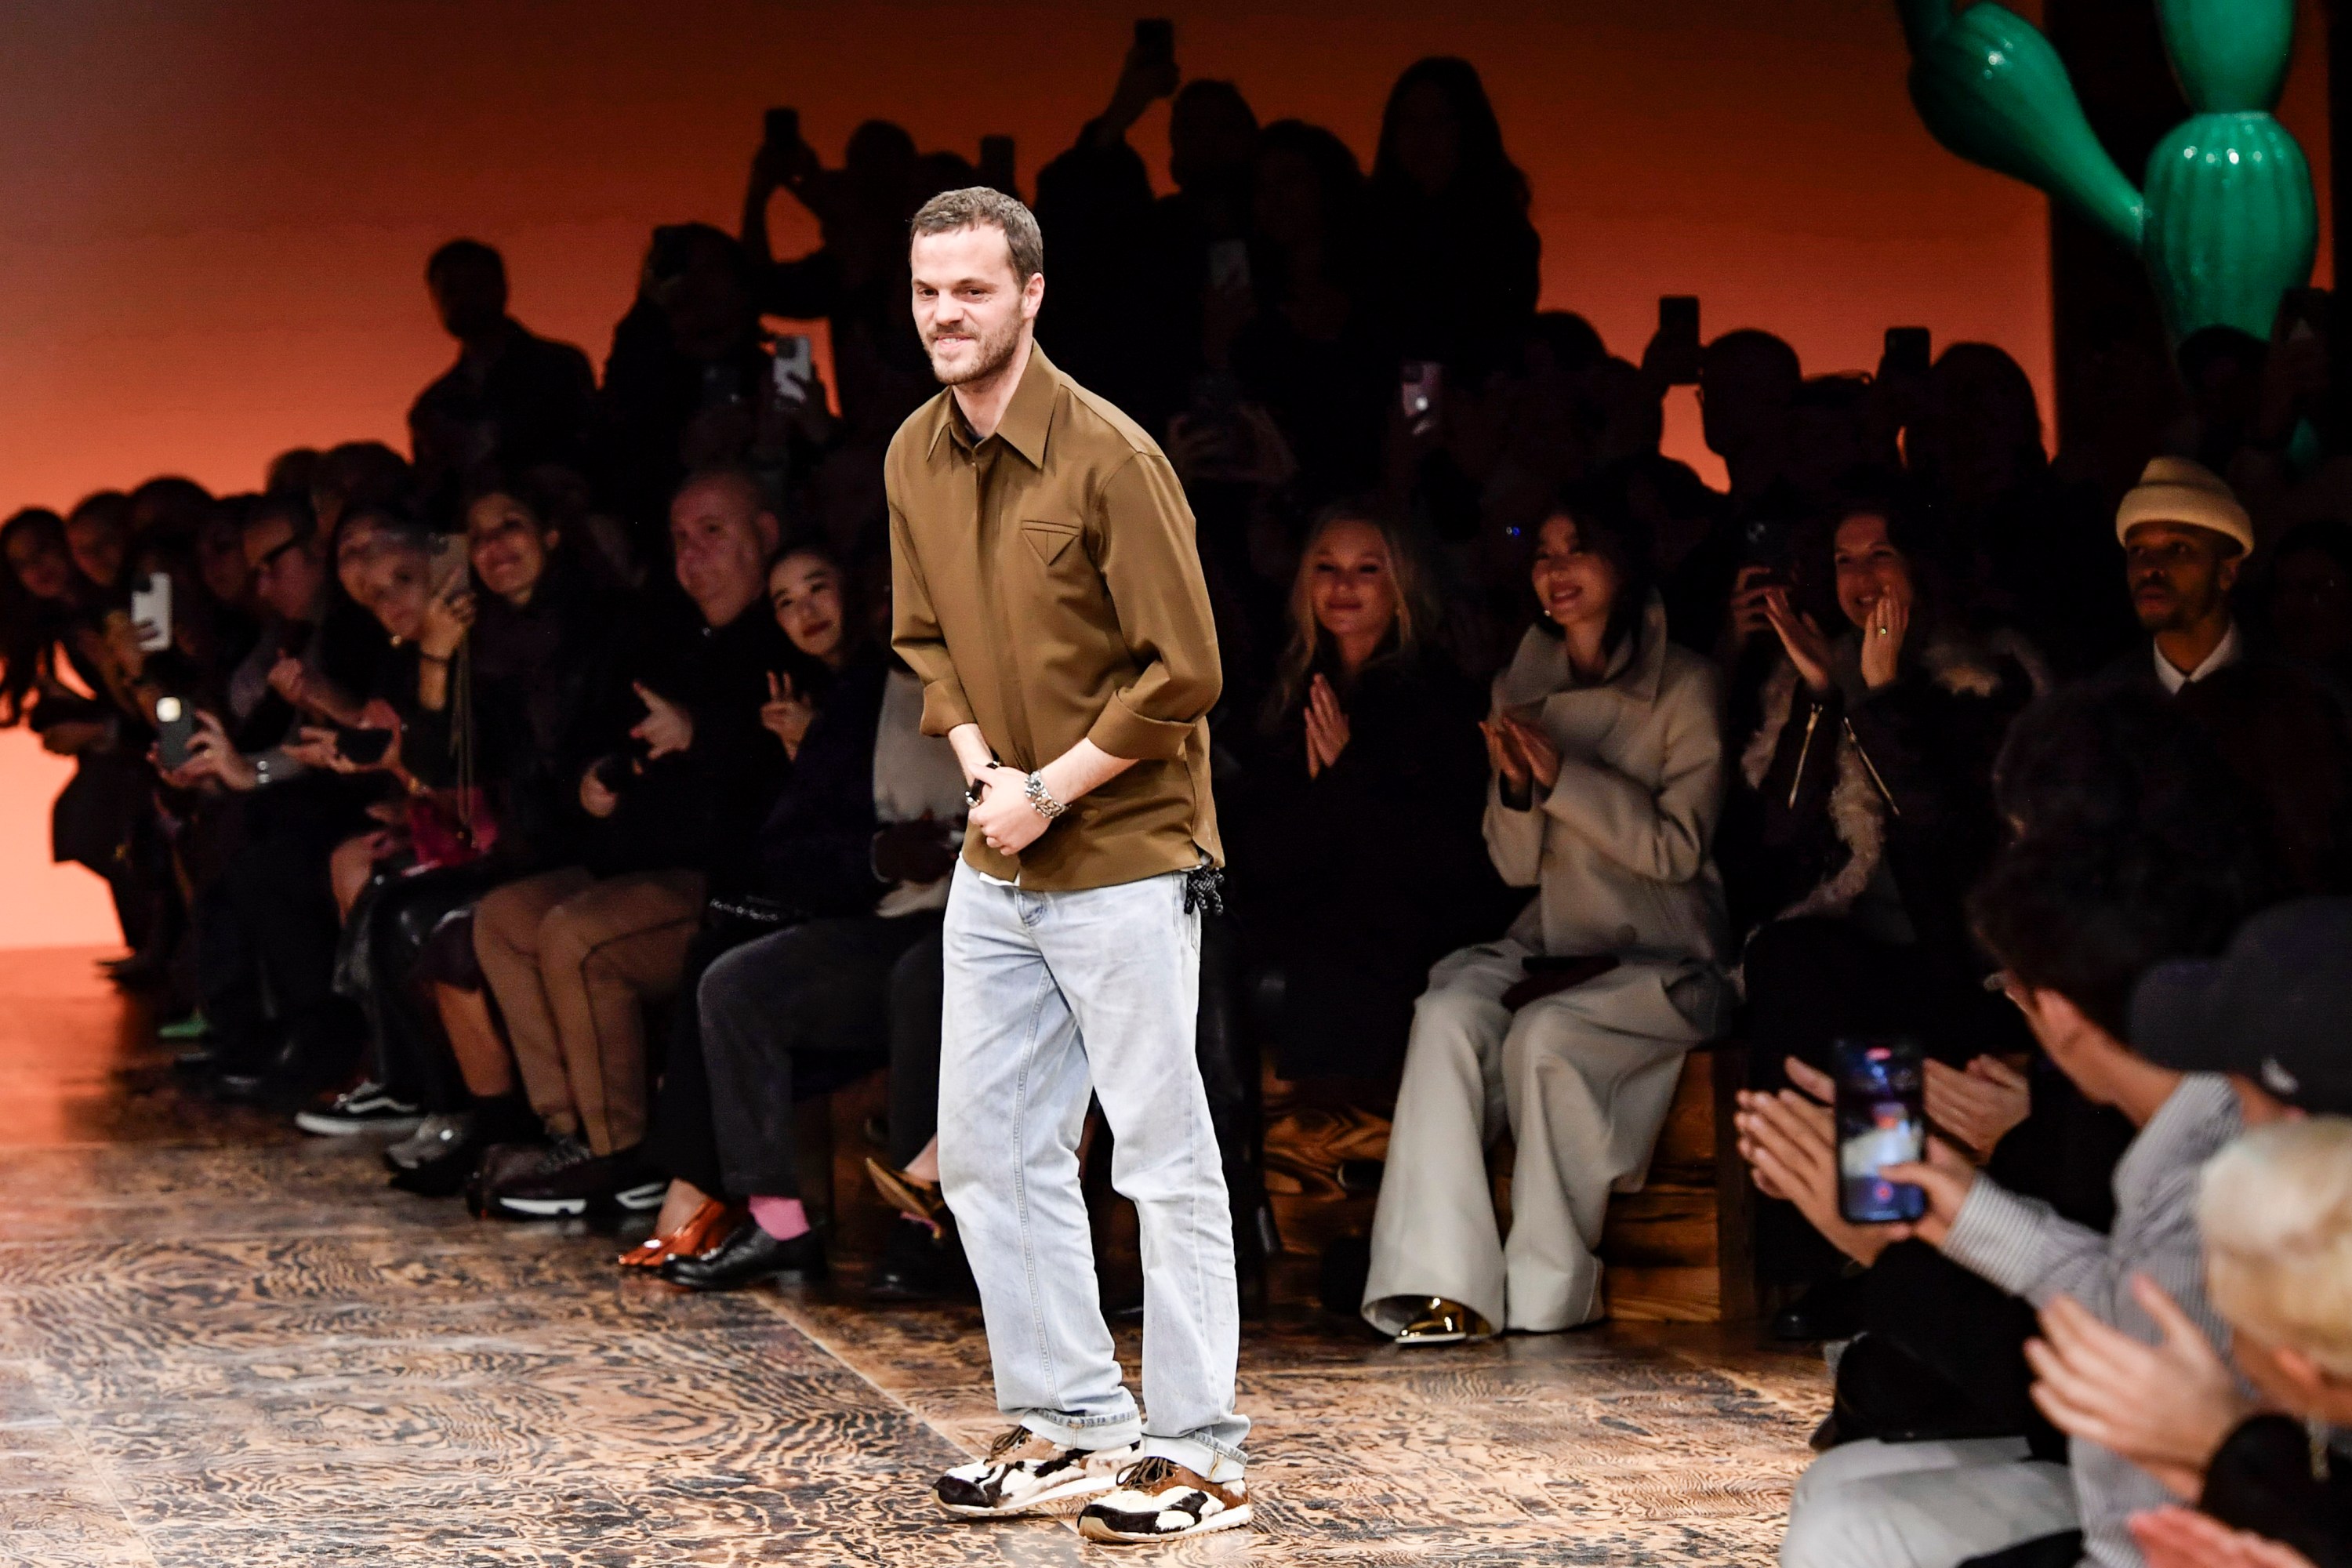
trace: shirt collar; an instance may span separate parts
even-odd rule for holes
[[[1034,340],[1020,381],[994,434],[1024,457],[1034,467],[1043,469],[1054,409],[1062,376]],[[961,437],[968,441],[971,434],[950,389],[943,389],[937,401],[938,413],[927,446],[927,456],[935,455],[940,440],[959,426]]]
[[[2223,638],[2196,668],[2185,674],[2173,666],[2157,644],[2150,643],[2158,678],[2168,693],[2176,693],[2185,685],[2197,682],[2242,658],[2242,641],[2239,628],[2233,619]]]

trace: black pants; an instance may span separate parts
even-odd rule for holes
[[[367,1025],[373,1078],[395,1097],[432,1112],[456,1110],[469,1099],[428,989],[416,973],[417,960],[443,918],[466,908],[511,874],[486,863],[406,874],[378,872],[346,921],[337,969],[337,991],[359,1006]]]
[[[204,1009],[215,1028],[224,1065],[236,1070],[258,1069],[271,1054],[270,1020],[291,1051],[284,1065],[324,1078],[338,1065],[328,1058],[350,1047],[355,1022],[331,989],[341,922],[330,883],[329,858],[335,846],[366,823],[343,779],[307,777],[228,798],[212,830],[218,835],[216,872],[198,898],[198,966]]]
[[[2063,1461],[2064,1440],[2031,1403],[2032,1373],[2022,1352],[2025,1341],[2037,1331],[2033,1308],[1944,1257],[1925,1242],[1912,1240],[1890,1246],[1861,1278],[1859,1295],[1864,1334],[1852,1342],[1839,1364],[1835,1392],[1841,1437],[1890,1439],[2026,1436],[2038,1457]]]
[[[718,1190],[737,1195],[797,1196],[800,1180],[793,1126],[794,1104],[852,1081],[890,1060],[890,983],[894,968],[913,946],[940,930],[940,916],[928,912],[892,918],[873,916],[810,921],[735,948],[712,961],[698,984],[699,1046],[719,1162]]]
[[[1979,1054],[2028,1053],[2034,1044],[2013,1006],[1918,948],[1875,942],[1844,919],[1806,918],[1776,921],[1760,929],[1746,947],[1744,968],[1748,1010],[1750,1088],[1770,1091],[1787,1086],[1784,1059],[1792,1056],[1825,1072],[1832,1070],[1833,1045],[1841,1037],[1906,1034],[1919,1040],[1927,1056],[1959,1066]],[[1838,1274],[1842,1258],[1786,1201],[1764,1200],[1758,1205],[1758,1262],[1760,1278],[1771,1284],[1809,1284]]]

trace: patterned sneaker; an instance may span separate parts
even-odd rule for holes
[[[398,1100],[383,1086],[370,1080],[343,1092],[323,1098],[299,1112],[293,1120],[302,1131],[322,1136],[341,1136],[369,1132],[389,1132],[404,1136],[416,1131],[424,1120],[420,1107]]]
[[[1250,1523],[1251,1510],[1244,1480],[1214,1483],[1171,1459],[1154,1456],[1138,1460],[1118,1475],[1116,1489],[1088,1504],[1080,1514],[1079,1530],[1087,1539],[1109,1542],[1145,1542],[1244,1527]]]
[[[935,1484],[935,1499],[948,1512],[965,1517],[1013,1517],[1054,1504],[1111,1490],[1122,1468],[1134,1464],[1136,1444],[1093,1450],[1059,1446],[1023,1426],[1015,1426],[994,1440],[984,1458],[948,1470]]]

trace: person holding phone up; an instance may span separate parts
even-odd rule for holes
[[[2008,1085],[2017,1077],[1999,1059],[2031,1048],[2013,1016],[1981,987],[1989,964],[1969,937],[1961,897],[1991,857],[2001,831],[1991,804],[1992,761],[2011,720],[2048,681],[2037,651],[2014,631],[1974,626],[1945,588],[1909,515],[1890,495],[1855,487],[1826,542],[1781,563],[1743,567],[1732,609],[1768,626],[1782,655],[1761,689],[1761,719],[1743,747],[1719,848],[1739,928],[1752,931],[1743,953],[1756,1087],[1780,1088],[1785,1058],[1827,1071],[1837,1037],[1913,1035],[1932,1061]],[[1781,1205],[1759,1214],[1759,1261],[1767,1281],[1816,1289],[1774,1319],[1782,1338],[1811,1338],[1850,1331],[1834,1257]],[[1803,608],[1800,583],[1828,578],[1843,626],[1825,627]]]
[[[1884,1178],[1920,1188],[1925,1210],[1918,1221],[1871,1226],[1844,1219],[1837,1197],[1838,1156],[1825,1077],[1792,1059],[1790,1089],[1741,1095],[1736,1127],[1759,1191],[1790,1201],[1842,1251],[1866,1266],[1914,1237],[2035,1309],[2067,1296],[2099,1321],[2152,1344],[2160,1329],[2127,1283],[2137,1273],[2160,1285],[2217,1344],[2228,1332],[2205,1299],[2195,1203],[2200,1168],[2240,1131],[2240,1108],[2225,1077],[2170,1070],[2137,1053],[2126,1039],[2132,984],[2151,963],[2212,940],[2215,902],[2140,834],[2120,831],[2096,840],[2071,834],[2025,837],[2007,848],[1972,900],[1979,934],[2002,965],[2002,984],[2053,1062],[2088,1100],[2118,1108],[2138,1131],[2114,1173],[2115,1220],[2105,1233],[2062,1217],[2048,1203],[2015,1193],[1941,1137],[1931,1140],[1925,1161],[1885,1167]],[[2168,1498],[2156,1479],[2117,1454],[2075,1437],[2066,1467],[2035,1457],[2022,1435],[1842,1442],[1817,1459],[1795,1488],[1782,1568],[1881,1568],[1888,1563],[1952,1563],[2078,1531],[2081,1560],[2102,1568],[2137,1568],[2128,1520]],[[2075,1562],[2061,1539],[2049,1561]]]

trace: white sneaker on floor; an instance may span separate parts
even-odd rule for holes
[[[1252,1514],[1244,1480],[1214,1483],[1171,1459],[1155,1456],[1138,1460],[1119,1475],[1116,1488],[1087,1506],[1078,1519],[1080,1532],[1087,1539],[1104,1542],[1141,1543],[1248,1526]]]
[[[945,1510],[965,1518],[1009,1517],[1113,1489],[1122,1470],[1136,1462],[1138,1444],[1092,1450],[1059,1445],[1021,1426],[997,1437],[983,1458],[946,1471],[935,1484],[935,1499]]]

